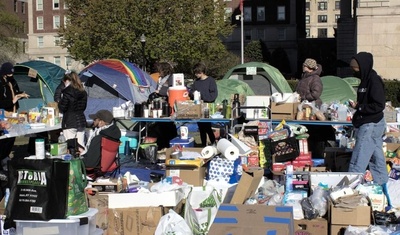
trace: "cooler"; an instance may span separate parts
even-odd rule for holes
[[[194,138],[192,137],[187,138],[189,139],[182,139],[179,137],[175,137],[174,139],[170,140],[170,147],[173,147],[175,145],[180,145],[182,147],[194,147]]]

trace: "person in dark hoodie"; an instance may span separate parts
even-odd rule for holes
[[[322,71],[322,66],[316,62],[316,60],[307,57],[303,64],[303,72],[301,78],[298,83],[296,88],[296,92],[300,95],[301,101],[306,100],[310,102],[315,101],[315,104],[319,109],[322,103],[320,97],[323,90],[323,85],[321,80],[320,75]]]
[[[383,137],[386,127],[383,110],[384,110],[386,101],[384,84],[382,79],[373,68],[373,54],[366,52],[360,52],[351,59],[350,66],[354,73],[354,77],[361,79],[357,92],[357,101],[350,101],[350,105],[357,111],[353,114],[352,125],[356,128],[355,133],[356,142],[349,165],[349,172],[365,173],[368,166],[372,175],[374,184],[382,185],[383,191],[387,197],[389,207],[391,207],[390,198],[388,197],[386,184],[388,180],[388,175],[385,157],[382,150],[383,142]]]

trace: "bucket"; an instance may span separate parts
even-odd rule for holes
[[[170,87],[168,90],[168,101],[169,105],[171,108],[171,116],[174,112],[174,107],[175,101],[183,101],[188,100],[189,94],[186,88],[187,87]]]

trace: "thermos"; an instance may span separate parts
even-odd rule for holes
[[[168,102],[164,101],[166,102],[162,102],[162,116],[166,117],[170,116],[170,110]]]
[[[134,108],[134,116],[137,117],[142,117],[142,104],[138,103],[135,103]]]

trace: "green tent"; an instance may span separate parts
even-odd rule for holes
[[[236,93],[243,94],[247,96],[251,96],[255,95],[253,91],[249,86],[248,84],[240,80],[232,79],[223,79],[217,81],[218,95],[218,96],[215,102],[217,104],[221,104],[224,99],[230,101],[231,97],[231,95]]]
[[[323,76],[321,78],[323,85],[323,91],[321,96],[321,100],[325,103],[329,103],[334,101],[338,101],[342,103],[343,103],[349,100],[349,99],[356,100],[356,93],[352,86],[342,78],[335,76]]]
[[[353,88],[354,89],[356,90],[358,87],[361,81],[359,78],[353,77],[345,77],[347,78],[343,78],[343,80],[349,83]]]
[[[241,80],[248,84],[255,94],[256,95],[270,95],[276,92],[285,93],[291,93],[293,92],[291,88],[285,78],[278,69],[268,64],[259,62],[247,62],[249,63],[240,64],[230,69],[224,76],[221,80],[228,79],[233,80],[231,79]]]
[[[32,108],[54,101],[54,94],[55,90],[60,83],[66,71],[61,67],[55,64],[46,61],[36,60],[16,64],[14,67],[14,76],[19,86],[20,90],[25,92],[30,95],[30,99],[23,99],[18,102],[20,106],[19,110],[24,110],[26,111]]]

